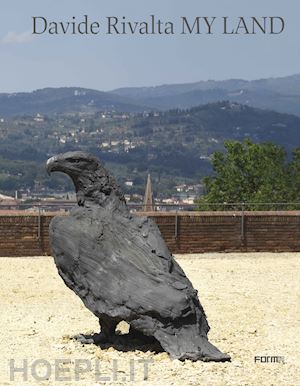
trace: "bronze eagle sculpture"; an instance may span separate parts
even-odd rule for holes
[[[172,358],[209,361],[228,361],[230,357],[220,351],[208,341],[209,326],[195,289],[168,249],[155,222],[149,218],[134,216],[129,212],[123,193],[112,176],[97,158],[88,154],[79,152],[70,152],[52,157],[47,162],[46,168],[49,174],[55,171],[64,173],[70,176],[75,186],[78,206],[72,209],[69,216],[54,217],[50,225],[50,241],[57,269],[65,284],[79,296],[87,308],[100,320],[101,333],[93,335],[93,343],[114,342],[116,325],[121,321],[126,321],[130,326],[130,333],[145,337],[154,337]]]

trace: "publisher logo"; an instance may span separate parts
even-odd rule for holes
[[[267,364],[270,363],[285,363],[285,357],[283,356],[255,356],[254,358],[254,362],[257,363]]]

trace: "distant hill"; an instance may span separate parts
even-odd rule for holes
[[[79,88],[47,88],[26,93],[0,94],[0,117],[9,117],[19,115],[34,115],[38,113],[46,114],[61,113],[74,113],[78,112],[89,113],[93,113],[99,111],[114,111],[137,112],[145,110],[141,103],[136,104],[135,101],[129,101],[127,97],[119,96],[115,94],[87,89]]]
[[[250,81],[239,79],[234,79],[222,81],[214,81],[212,80],[193,83],[169,85],[165,85],[154,87],[123,88],[112,91],[115,95],[129,98],[133,101],[158,109],[187,108],[203,104],[225,100],[260,108],[265,109],[275,110],[280,112],[294,114],[300,116],[300,74],[281,78],[273,78]]]
[[[38,113],[49,114],[60,113],[64,114],[81,112],[86,113],[93,113],[101,111],[134,112],[139,112],[155,110],[168,110],[176,108],[184,109],[221,101],[229,101],[254,107],[292,114],[300,116],[300,73],[289,77],[264,79],[251,81],[236,79],[221,81],[202,81],[194,83],[167,85],[152,87],[122,88],[109,92],[105,92],[88,89],[71,87],[67,88],[47,88],[26,93],[0,94],[0,117],[9,117],[19,115],[34,115]]]

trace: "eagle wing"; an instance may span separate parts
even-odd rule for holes
[[[88,308],[96,315],[107,314],[111,317],[132,320],[143,315],[156,315],[160,318],[176,319],[193,312],[193,303],[192,299],[195,295],[195,291],[187,278],[168,250],[160,234],[158,227],[152,220],[145,218],[130,218],[122,216],[112,215],[104,210],[100,210],[92,216],[86,208],[79,208],[71,216],[55,218],[51,226],[51,238],[55,239],[54,248],[54,255],[59,272],[66,284],[80,296]]]

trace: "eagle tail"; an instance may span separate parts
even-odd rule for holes
[[[187,325],[175,330],[166,328],[159,329],[154,336],[160,343],[164,350],[168,352],[172,358],[182,360],[188,359],[193,361],[200,360],[207,362],[210,361],[217,361],[219,362],[230,361],[230,356],[221,352],[219,349],[209,342],[207,337],[199,333],[199,329],[196,323],[193,325]]]

